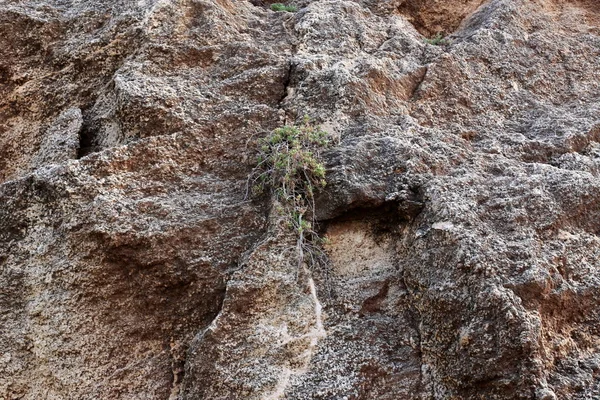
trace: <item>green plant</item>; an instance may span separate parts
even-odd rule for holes
[[[441,33],[437,33],[434,37],[425,39],[425,42],[431,45],[437,45],[435,46],[449,44],[449,43],[448,39],[444,38],[444,37]]]
[[[295,6],[288,6],[284,4],[280,3],[273,3],[275,4],[271,4],[271,10],[276,11],[295,12],[297,11],[297,7]]]
[[[326,172],[321,152],[329,146],[328,134],[310,123],[306,116],[302,124],[277,128],[266,137],[259,140],[259,152],[256,166],[248,181],[248,187],[254,196],[269,192],[273,198],[274,210],[284,221],[285,227],[292,230],[297,236],[297,247],[300,265],[305,261],[310,267],[324,262],[325,256],[320,246],[325,242],[318,234],[316,228],[315,203],[315,193],[326,185],[325,176]]]

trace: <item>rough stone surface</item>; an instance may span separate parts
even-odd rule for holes
[[[74,399],[599,399],[600,395],[600,7],[595,0],[347,0],[296,1],[297,13],[272,12],[269,1],[219,0],[0,0],[0,400]],[[246,179],[253,165],[257,139],[279,126],[300,121],[307,114],[329,133],[334,145],[326,154],[328,186],[316,198],[317,217],[327,240],[328,266],[311,270],[297,263],[294,239],[272,212],[267,199],[248,199]],[[426,40],[439,33],[447,37],[437,46]]]

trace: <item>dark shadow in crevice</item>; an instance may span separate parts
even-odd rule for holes
[[[410,222],[422,211],[424,205],[421,201],[411,200],[390,200],[371,207],[361,207],[351,208],[333,218],[325,220],[319,222],[319,234],[325,233],[329,225],[352,221],[362,221],[369,222],[373,230],[373,234],[377,236],[395,232],[400,225]]]
[[[10,69],[9,68],[2,65],[0,65],[0,85],[6,84],[10,81],[11,75]]]
[[[80,133],[80,144],[77,156],[78,160],[79,159],[86,156],[91,153],[95,151],[94,140],[95,136],[94,132],[89,130],[89,126],[84,126]]]
[[[354,219],[354,214],[362,217],[367,216],[392,213],[404,221],[411,221],[420,213],[424,206],[424,194],[420,184],[406,184],[394,191],[388,191],[382,188],[381,194],[370,193],[363,188],[357,187],[348,189],[341,186],[332,185],[330,189],[322,192],[316,196],[315,200],[317,213],[316,218],[318,222],[322,222],[339,219],[345,220]]]
[[[92,116],[90,110],[83,110],[83,123],[81,129],[79,133],[79,147],[77,157],[79,159],[99,150],[98,141],[98,134],[99,130],[97,124],[92,120]]]

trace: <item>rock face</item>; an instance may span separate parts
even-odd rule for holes
[[[0,399],[541,399],[591,399],[600,397],[600,8],[595,0],[418,0],[296,1],[297,13],[271,12],[268,2],[233,0],[156,0],[126,1],[0,0]],[[316,199],[317,218],[327,241],[328,267],[309,269],[297,263],[294,236],[284,229],[266,200],[247,197],[247,177],[253,166],[257,140],[280,125],[298,123],[307,114],[327,131],[335,145],[326,153],[327,186]],[[444,40],[427,40],[440,33]]]

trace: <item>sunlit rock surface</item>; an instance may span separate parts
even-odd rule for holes
[[[76,399],[600,399],[600,7],[595,0],[474,0],[296,1],[297,12],[272,12],[269,1],[217,0],[0,0],[0,400]],[[334,145],[326,154],[328,186],[317,196],[317,217],[327,242],[329,266],[310,270],[296,263],[295,238],[280,228],[266,200],[248,197],[247,177],[254,164],[257,140],[278,126],[299,122],[306,114],[328,132]]]

